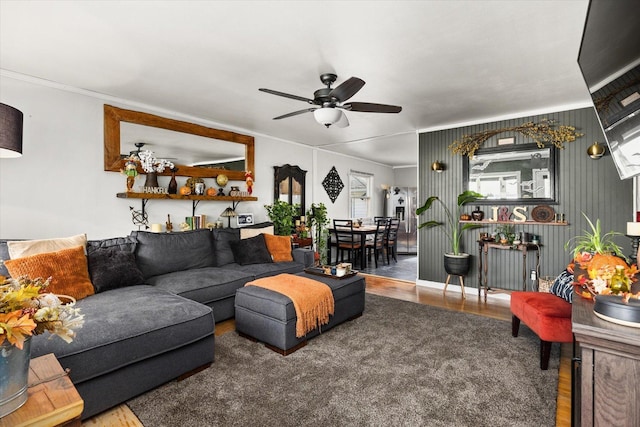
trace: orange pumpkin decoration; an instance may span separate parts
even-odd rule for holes
[[[181,188],[180,186],[179,193],[181,195],[190,195],[191,193],[191,188],[187,186],[182,186]]]
[[[206,191],[206,195],[209,196],[216,196],[217,192],[217,190],[213,187],[209,187]]]
[[[613,255],[603,254],[594,254],[592,260],[588,263],[587,270],[590,278],[593,279],[599,277],[607,280],[612,277],[616,270],[616,266],[623,266],[625,269],[629,267],[626,262],[621,258]]]

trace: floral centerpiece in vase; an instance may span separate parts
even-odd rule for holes
[[[584,213],[590,230],[585,230],[583,234],[575,237],[568,241],[564,248],[572,246],[573,258],[567,269],[574,274],[574,284],[579,287],[576,291],[583,297],[592,298],[597,295],[620,295],[622,299],[627,301],[631,298],[640,298],[640,292],[633,293],[632,284],[637,281],[638,270],[636,265],[628,265],[624,256],[617,254],[622,254],[622,249],[612,239],[622,233],[611,231],[603,234],[599,218],[594,224]]]
[[[71,342],[75,336],[75,329],[83,327],[84,317],[75,305],[75,298],[45,292],[51,280],[39,278],[32,280],[25,276],[15,279],[10,279],[0,276],[0,417],[16,410],[26,402],[31,336],[48,332],[58,336],[67,342]],[[70,303],[63,303],[62,299],[68,299]]]
[[[166,168],[172,169],[176,166],[172,162],[165,159],[157,159],[152,151],[148,150],[142,150],[138,155],[142,169],[147,173],[144,187],[155,188],[159,187],[156,174],[164,172]]]

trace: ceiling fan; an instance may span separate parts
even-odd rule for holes
[[[314,107],[296,111],[276,117],[272,120],[278,120],[302,114],[312,111],[317,122],[326,126],[327,128],[334,124],[339,127],[345,127],[349,125],[348,119],[342,110],[361,112],[384,113],[399,113],[403,108],[398,106],[374,103],[356,102],[344,103],[356,94],[365,84],[363,80],[353,76],[334,88],[330,88],[337,78],[337,74],[325,73],[320,75],[320,79],[327,87],[316,90],[312,99],[260,87],[260,91],[305,102],[314,106]]]

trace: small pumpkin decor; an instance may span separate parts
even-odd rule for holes
[[[585,230],[583,235],[574,237],[565,244],[565,249],[572,245],[573,259],[566,270],[574,273],[574,283],[577,287],[576,291],[580,296],[590,299],[597,295],[620,295],[622,299],[627,301],[631,298],[640,299],[640,292],[633,293],[632,286],[637,280],[638,270],[636,265],[628,265],[624,257],[616,255],[622,253],[622,249],[612,240],[615,236],[623,234],[618,232],[602,232],[599,218],[594,224],[585,214],[590,230]]]
[[[185,185],[185,186],[180,187],[179,192],[180,195],[190,195],[191,193],[191,189],[190,187]]]
[[[209,187],[208,189],[207,187],[206,194],[208,196],[216,196],[217,194],[217,190],[213,187]]]

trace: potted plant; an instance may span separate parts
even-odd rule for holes
[[[323,265],[327,264],[327,243],[328,231],[327,226],[329,223],[326,206],[322,203],[316,204],[318,205],[312,203],[311,207],[306,213],[309,222],[309,226],[312,228],[313,232],[314,246],[316,254],[319,258],[320,263]]]
[[[17,409],[27,400],[27,386],[30,352],[31,336],[48,332],[58,336],[68,343],[75,337],[75,329],[83,327],[84,318],[72,297],[47,293],[46,289],[50,283],[51,278],[45,280],[38,278],[32,280],[25,276],[14,279],[0,276],[0,418]],[[60,298],[72,301],[65,304]]]
[[[269,218],[274,225],[274,235],[280,235],[289,236],[292,234],[294,227],[294,217],[299,215],[299,205],[292,205],[287,202],[276,199],[272,205],[264,205]]]
[[[571,249],[575,260],[583,253],[589,253],[593,255],[597,254],[622,255],[622,248],[613,241],[613,238],[623,234],[619,232],[612,231],[602,234],[601,224],[598,218],[595,224],[583,213],[582,214],[588,222],[590,230],[584,230],[582,235],[575,236],[565,243],[565,250]]]
[[[516,237],[515,232],[515,228],[513,224],[502,224],[495,228],[496,238],[503,244],[507,244],[511,245]]]
[[[417,229],[437,227],[443,225],[445,225],[444,232],[449,242],[450,248],[450,252],[444,254],[444,259],[445,269],[447,273],[462,276],[467,274],[470,266],[470,254],[461,252],[461,241],[462,233],[466,230],[474,229],[482,227],[482,224],[470,223],[460,223],[458,219],[462,213],[463,207],[467,204],[472,203],[484,197],[482,194],[473,191],[467,190],[457,196],[457,207],[455,215],[438,196],[430,196],[425,203],[416,210],[416,214],[420,215],[430,209],[436,201],[441,206],[446,216],[446,223],[441,222],[434,220],[430,220],[419,225]]]

